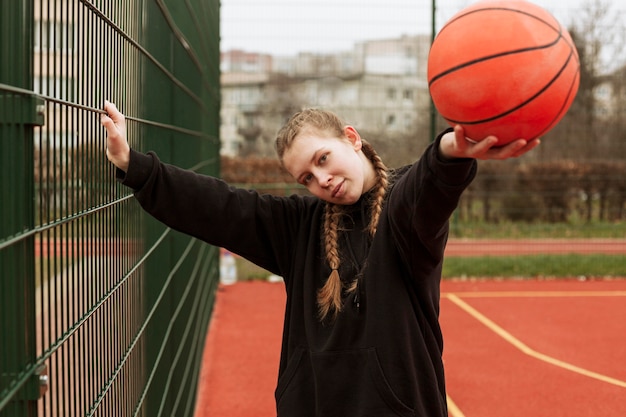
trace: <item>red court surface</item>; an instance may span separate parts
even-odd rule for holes
[[[478,282],[446,282],[443,286],[441,308],[441,321],[445,341],[444,356],[451,416],[479,417],[500,416],[514,417],[565,416],[571,417],[626,416],[626,280],[584,282],[570,281]]]
[[[441,320],[445,343],[444,354],[451,417],[527,417],[558,416],[577,417],[626,416],[626,279],[604,280],[444,281],[442,285]],[[281,283],[245,282],[220,288],[206,346],[200,381],[196,417],[275,417],[273,392],[276,382],[284,306],[284,287]]]

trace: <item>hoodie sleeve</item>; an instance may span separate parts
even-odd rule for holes
[[[477,166],[475,159],[443,160],[439,155],[439,144],[443,135],[450,130],[446,130],[428,147],[418,162],[412,165],[410,169],[396,181],[389,197],[389,216],[393,232],[401,252],[408,263],[414,262],[416,252],[422,252],[431,258],[433,266],[440,264],[447,239],[449,218],[456,208],[463,192],[475,177]]]
[[[296,235],[299,228],[302,211],[306,209],[306,197],[278,197],[232,187],[220,179],[200,174],[161,162],[156,154],[151,152],[144,154],[132,150],[128,173],[117,170],[117,179],[133,189],[135,197],[146,212],[169,227],[202,240],[210,244],[226,248],[246,258],[273,273],[282,273],[280,265],[288,265],[287,258],[294,246],[290,240]]]

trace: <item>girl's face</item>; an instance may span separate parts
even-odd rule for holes
[[[372,188],[376,182],[376,175],[372,164],[362,151],[362,141],[356,130],[348,125],[344,130],[344,138],[329,137],[310,129],[306,129],[298,135],[283,155],[283,164],[286,169],[297,182],[303,185],[314,195],[330,203],[346,205],[355,203],[363,193]]]

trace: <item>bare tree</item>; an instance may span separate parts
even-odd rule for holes
[[[255,141],[254,153],[258,156],[262,156],[271,157],[275,156],[274,143],[277,131],[287,120],[293,114],[304,107],[304,101],[301,97],[299,89],[299,80],[282,74],[272,74],[271,80],[266,87],[262,101],[260,105],[259,129],[258,136]]]
[[[605,0],[589,0],[584,3],[569,30],[578,52],[580,63],[580,84],[577,96],[569,111],[555,129],[547,135],[546,140],[539,151],[542,159],[563,159],[586,160],[607,158],[613,145],[614,138],[607,133],[614,130],[610,125],[614,121],[601,118],[598,109],[597,88],[603,83],[611,70],[624,64],[624,41],[626,37],[625,25],[621,15],[612,11],[610,3]]]
[[[573,19],[573,26],[577,32],[582,42],[577,45],[585,51],[585,55],[589,60],[586,64],[594,75],[600,76],[616,70],[625,64],[626,56],[626,24],[623,12],[612,10],[610,1],[604,0],[588,0],[581,6],[581,13]]]

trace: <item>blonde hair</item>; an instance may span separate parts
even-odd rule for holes
[[[323,287],[318,291],[317,298],[319,316],[322,321],[330,315],[334,319],[343,308],[342,297],[344,287],[338,272],[341,262],[339,251],[339,234],[344,211],[343,206],[326,202],[324,224],[324,246],[327,263],[331,269],[331,273]],[[305,109],[293,115],[278,132],[275,145],[281,164],[285,151],[290,147],[297,136],[303,132],[310,130],[329,137],[344,137],[344,122],[332,112],[319,109]],[[370,237],[374,237],[382,210],[388,185],[388,170],[372,146],[367,141],[362,140],[363,144],[362,151],[372,163],[377,175],[377,182],[372,192],[371,207],[371,218],[367,230]],[[348,293],[356,291],[358,286],[358,279],[355,279],[346,289]]]

